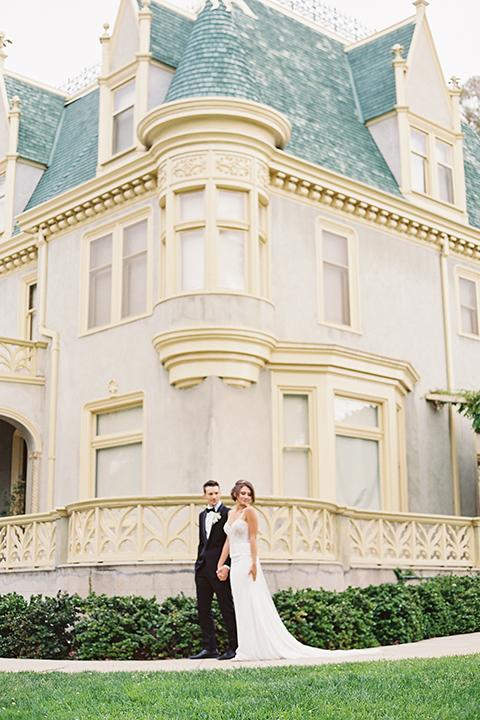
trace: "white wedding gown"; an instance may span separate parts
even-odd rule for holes
[[[247,522],[240,518],[229,525],[228,520],[224,527],[230,542],[231,572],[230,578],[235,610],[239,643],[235,659],[243,661],[252,660],[290,659],[331,657],[335,655],[345,655],[345,651],[332,651],[306,646],[297,641],[288,631],[279,616],[268,589],[259,560],[257,560],[257,577],[255,582],[249,573],[252,563],[252,559]]]

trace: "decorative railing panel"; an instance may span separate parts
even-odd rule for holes
[[[45,343],[37,343],[29,341],[0,337],[0,376],[6,376],[19,381],[19,382],[32,379],[37,377],[37,355],[39,347],[46,347]]]
[[[55,564],[56,530],[55,518],[28,520],[23,519],[29,516],[24,516],[16,520],[12,518],[0,522],[0,570],[20,568],[40,568],[51,567]]]
[[[195,558],[198,541],[198,514],[203,504],[201,500],[170,498],[137,500],[133,502],[126,499],[125,504],[117,500],[111,503],[100,501],[93,506],[90,501],[85,507],[72,509],[69,525],[68,562],[88,562],[191,561]]]
[[[395,515],[386,513],[375,513],[352,511],[345,511],[349,520],[350,560],[352,564],[397,566],[398,565],[418,566],[469,567],[475,565],[474,530],[472,520],[464,518],[436,516]]]

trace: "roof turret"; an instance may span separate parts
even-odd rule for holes
[[[250,72],[247,55],[237,28],[238,17],[219,0],[207,0],[204,8],[199,14],[191,32],[184,52],[175,73],[165,101],[170,101],[202,96],[227,96],[247,99],[260,102],[260,98]]]

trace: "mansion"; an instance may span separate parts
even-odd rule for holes
[[[271,0],[205,0],[195,15],[160,0],[121,0],[115,27],[102,33],[102,73],[89,85],[69,94],[5,69],[6,50],[0,33],[0,546],[0,592],[53,594],[59,590],[165,596],[192,589],[202,483],[218,479],[228,505],[230,487],[241,477],[254,483],[260,520],[259,551],[271,590],[290,586],[336,588],[392,580],[397,566],[423,575],[480,568],[479,443],[469,421],[457,413],[455,391],[480,389],[480,139],[461,121],[457,80],[445,83],[429,27],[426,0],[415,0],[411,17],[377,33],[353,41]]]

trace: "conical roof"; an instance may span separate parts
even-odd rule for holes
[[[248,64],[248,58],[238,31],[234,12],[228,11],[220,0],[218,7],[212,8],[211,0],[207,0],[205,7],[198,16],[191,32],[184,52],[175,73],[164,102],[202,96],[229,96],[261,102],[255,86]]]

